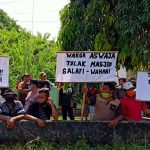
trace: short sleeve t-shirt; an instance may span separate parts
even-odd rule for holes
[[[136,97],[125,97],[121,99],[121,104],[124,118],[128,120],[139,121],[143,120],[142,119],[142,117],[141,112],[145,109],[147,108],[147,104],[145,102],[141,101],[138,101],[134,98]]]
[[[14,101],[13,105],[14,105],[12,109],[9,108],[6,102],[3,102],[0,106],[0,113],[1,115],[5,115],[11,117],[17,116],[23,114],[25,114],[25,111],[21,102],[19,101]]]
[[[121,105],[120,104],[120,100],[116,99],[112,100],[108,102],[104,99],[102,98],[100,94],[97,94],[96,97],[96,101],[94,113],[93,120],[98,121],[103,121],[112,120],[121,115],[122,115]]]
[[[27,112],[28,114],[41,119],[44,120],[50,120],[50,117],[52,113],[52,109],[50,105],[48,104],[46,104],[43,106],[40,105],[39,102],[34,102],[29,108]]]

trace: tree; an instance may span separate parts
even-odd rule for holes
[[[20,28],[21,29],[22,28],[18,25],[17,24],[14,20],[9,17],[6,12],[4,12],[1,8],[0,11],[0,29],[7,29],[9,31],[14,28],[15,28],[18,32]]]
[[[150,9],[149,0],[124,0],[126,1],[118,0],[70,0],[70,3],[63,8],[60,13],[61,27],[58,38],[58,41],[61,45],[61,49],[69,51],[69,50],[84,51],[90,50],[101,51],[105,51],[109,50],[114,51],[114,50],[119,52],[118,61],[118,66],[122,65],[126,67],[126,69],[137,70],[139,69],[146,70],[150,69],[150,64],[149,66],[150,60]]]
[[[10,57],[10,86],[14,88],[18,80],[20,80],[22,75],[26,72],[30,73],[31,74],[33,78],[39,78],[39,73],[44,70],[47,74],[49,79],[52,78],[54,79],[51,81],[54,81],[55,73],[55,63],[56,63],[55,59],[58,48],[54,40],[49,40],[49,35],[47,32],[43,37],[39,32],[37,36],[32,36],[29,32],[17,25],[15,21],[8,17],[6,13],[4,13],[1,9],[0,14],[2,16],[0,19],[1,24],[0,33],[0,55],[5,55]]]

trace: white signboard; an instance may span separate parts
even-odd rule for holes
[[[56,82],[102,82],[115,81],[115,69],[117,57],[118,52],[58,52],[57,55],[56,77]]]
[[[9,79],[8,81],[9,77],[9,58],[4,56],[0,56],[0,87],[9,87]]]
[[[137,83],[136,94],[136,98],[137,100],[146,101],[150,101],[150,72],[138,72],[137,77]]]

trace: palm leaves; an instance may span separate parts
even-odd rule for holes
[[[149,0],[123,0],[125,1],[119,0],[96,0],[88,1],[87,5],[85,6],[82,0],[77,1],[71,1],[61,12],[61,28],[58,40],[61,45],[61,50],[95,50],[99,51],[106,50],[115,50],[119,51],[118,65],[122,65],[126,67],[126,69],[136,70],[141,69],[146,70],[150,69],[149,62],[150,64],[150,5]]]

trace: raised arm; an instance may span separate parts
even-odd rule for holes
[[[49,97],[48,102],[51,107],[52,111],[52,115],[54,119],[54,120],[58,120],[58,114],[55,106],[51,97]]]

